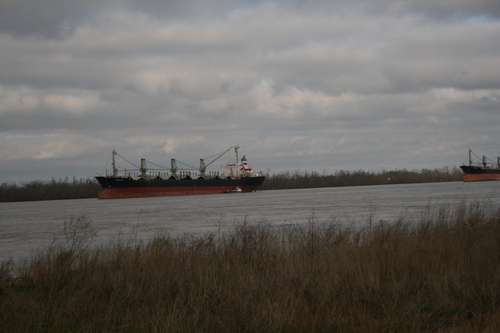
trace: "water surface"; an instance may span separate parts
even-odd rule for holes
[[[229,227],[242,222],[256,223],[264,221],[275,225],[308,223],[311,219],[323,222],[334,219],[340,223],[363,224],[370,219],[393,221],[406,214],[421,214],[430,207],[476,201],[486,202],[492,205],[500,205],[500,182],[447,182],[438,183],[391,185],[262,191],[247,193],[170,197],[106,200],[88,199],[7,203],[0,203],[0,260],[12,259],[16,260],[28,256],[38,249],[49,246],[52,242],[63,239],[64,223],[85,216],[97,232],[97,241],[109,240],[114,237],[137,237],[141,239],[151,237],[160,232],[175,234],[189,233],[198,234]]]

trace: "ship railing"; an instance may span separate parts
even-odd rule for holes
[[[496,163],[490,162],[486,163],[482,162],[473,162],[469,164],[471,165],[470,166],[485,168],[492,169],[500,169],[500,163]]]
[[[469,166],[479,167],[493,169],[500,169],[500,156],[497,157],[497,159],[496,164],[494,161],[483,155],[482,159],[477,155],[470,149],[469,150]],[[473,156],[475,156],[480,162],[476,161],[478,160],[473,160]]]
[[[201,177],[205,179],[215,179],[220,177],[219,172],[217,171],[208,171],[202,176],[201,172],[187,171],[179,171],[174,174],[170,172],[149,171],[145,176],[141,173],[137,172],[124,172],[120,177],[136,179],[142,179],[147,180],[158,179],[167,180],[172,178],[172,175],[176,179],[197,179]]]

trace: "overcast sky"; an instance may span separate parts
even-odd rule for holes
[[[289,170],[305,170],[332,173],[338,170],[380,170],[436,168],[458,165],[468,161],[468,149],[495,160],[500,153],[500,0],[402,0],[271,1],[47,0],[0,0],[0,182],[40,180],[91,176],[105,172],[113,149],[137,165],[141,157],[169,168],[171,157],[196,167],[200,160],[238,144],[253,169],[274,173]],[[220,159],[208,169],[217,169],[226,160]]]

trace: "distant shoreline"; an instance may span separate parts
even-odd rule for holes
[[[266,179],[259,190],[269,190],[303,188],[337,187],[352,186],[398,184],[460,181],[464,178],[462,171],[456,167],[445,167],[440,169],[426,169],[409,171],[405,169],[388,171],[366,171],[360,170],[354,171],[340,170],[330,174],[297,170],[265,175]],[[54,179],[47,181],[36,180],[20,184],[12,183],[5,183],[0,186],[0,202],[13,202],[95,198],[101,187],[95,179],[90,178]]]

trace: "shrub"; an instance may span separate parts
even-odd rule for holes
[[[212,233],[200,237],[159,235],[148,241],[118,242],[105,247],[88,248],[86,244],[93,234],[91,225],[83,218],[68,225],[67,242],[50,248],[19,264],[3,263],[1,267],[0,327],[8,332],[43,331],[119,332],[123,331],[174,332],[296,332],[345,331],[349,332],[498,331],[500,324],[500,209],[479,203],[462,204],[453,207],[431,208],[422,216],[405,216],[395,223],[368,223],[363,227],[344,226],[334,220],[320,222],[313,217],[303,225],[274,226],[264,222],[251,224],[245,221],[227,232]]]

